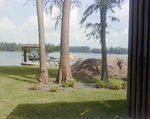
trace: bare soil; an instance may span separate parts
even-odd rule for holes
[[[75,87],[66,87],[66,88],[62,85],[57,84],[53,81],[54,82],[51,81],[50,83],[45,85],[43,84],[37,84],[36,88],[33,90],[44,91],[56,92],[57,91],[52,91],[52,89],[50,88],[54,87],[58,87],[58,88],[57,92],[61,92],[67,90],[71,88],[73,89],[82,88],[96,88],[96,84],[94,83],[88,83],[76,82],[74,86]],[[31,85],[29,85],[28,84],[27,89],[31,90]]]
[[[101,77],[102,69],[102,63],[101,59],[91,58],[81,58],[77,60],[71,67],[71,69],[73,77],[79,78],[82,79],[92,79],[99,78]],[[114,78],[123,79],[127,79],[127,69],[128,63],[127,59],[123,59],[115,57],[114,57],[110,56],[112,57],[107,57],[107,65],[108,73],[109,77]]]

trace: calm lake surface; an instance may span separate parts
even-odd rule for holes
[[[0,66],[21,66],[22,58],[22,52],[0,52]],[[101,54],[87,53],[70,53],[70,56],[74,56],[78,59],[81,57],[92,58],[96,58],[100,59],[101,58]],[[107,56],[114,56],[120,58],[127,58],[128,56],[127,54],[123,55],[125,54],[107,54]],[[59,52],[53,52],[55,53],[51,53],[50,52],[49,57],[51,56],[52,57],[59,58],[60,54]]]

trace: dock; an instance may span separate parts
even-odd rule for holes
[[[23,65],[26,66],[35,66],[40,65],[39,62],[21,62],[22,67]]]
[[[39,48],[39,45],[37,44],[20,44],[20,45],[22,48],[22,60],[21,65],[32,66],[39,65],[39,63],[37,62],[27,62],[27,48]]]

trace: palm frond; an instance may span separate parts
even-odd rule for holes
[[[115,7],[119,7],[121,10],[121,4],[123,4],[124,0],[107,0],[106,4],[107,2],[107,9],[112,10],[110,11],[114,12],[113,8]]]
[[[73,5],[79,8],[81,8],[82,3],[78,0],[73,0],[72,3]]]
[[[100,38],[101,24],[99,23],[88,23],[84,26],[85,28],[85,33],[87,30],[88,29],[92,30],[89,32],[91,33],[86,34],[86,37],[88,37],[87,40],[96,39],[94,40],[100,39]]]
[[[99,5],[97,4],[93,4],[91,5],[87,8],[83,14],[83,16],[80,22],[81,25],[83,25],[83,24],[86,20],[93,12],[97,12],[97,9],[99,9]]]
[[[113,21],[117,21],[120,22],[120,20],[118,18],[110,16],[107,16],[111,19],[112,23]]]

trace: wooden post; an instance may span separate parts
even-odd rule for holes
[[[130,0],[129,5],[130,10],[129,17],[129,47],[128,52],[129,50],[128,59],[128,80],[127,99],[127,104],[128,114],[131,118],[136,119],[149,119],[150,117],[150,1],[148,0]]]
[[[22,45],[22,62],[24,62],[24,47]]]
[[[27,57],[26,52],[26,48],[24,48],[24,62],[27,62]]]
[[[27,59],[26,50],[24,46],[22,46],[22,62],[27,62]]]

